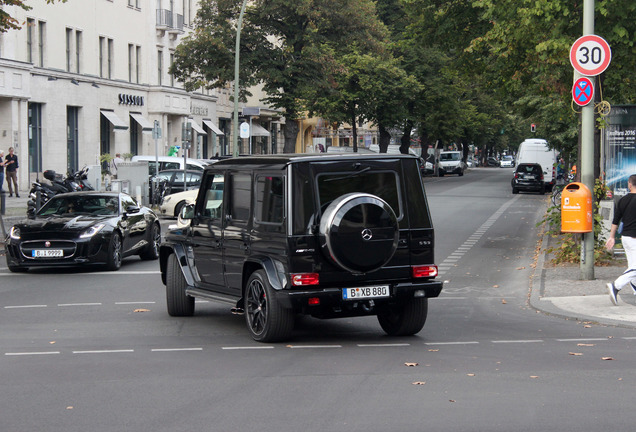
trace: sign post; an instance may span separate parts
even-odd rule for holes
[[[153,205],[158,205],[158,198],[156,193],[158,185],[158,179],[157,174],[159,170],[158,153],[158,141],[161,137],[161,130],[160,125],[158,120],[154,120],[154,126],[152,131],[152,135],[155,143],[155,174],[153,177],[153,187],[152,191],[153,191],[152,197]]]

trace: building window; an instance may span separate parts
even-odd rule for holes
[[[162,86],[163,62],[163,52],[162,50],[158,50],[157,70],[158,74],[158,85]]]
[[[75,69],[78,74],[81,72],[81,61],[82,39],[82,31],[77,31],[76,29],[75,36]]]
[[[39,47],[38,56],[38,66],[44,67],[44,61],[45,53],[44,55],[45,45],[45,37],[46,23],[42,21],[38,21],[38,28],[39,32],[38,37],[38,49]]]
[[[35,23],[34,19],[27,19],[27,27],[26,25],[27,31],[27,62],[32,63],[33,61],[33,35],[35,28]]]
[[[29,159],[29,172],[42,172],[42,104],[28,102],[28,124],[29,130],[28,137]]]
[[[128,67],[129,71],[128,70],[129,76],[129,82],[133,82],[134,62],[135,55],[134,51],[134,47],[135,48],[133,44],[128,44],[128,63],[129,63]],[[129,0],[129,5],[130,3],[133,0]]]
[[[136,83],[140,83],[140,78],[141,70],[140,72],[141,66],[141,46],[137,46],[136,49],[136,71],[135,69],[136,80],[135,78]]]
[[[170,77],[171,87],[174,87],[175,82],[174,81],[174,76],[170,70]],[[171,68],[174,62],[174,53],[170,53],[170,66]]]
[[[107,55],[107,76],[110,80],[112,78],[113,70],[114,48],[114,40],[109,38],[107,42],[108,42]]]
[[[72,40],[73,30],[69,28],[66,28],[66,71],[70,72],[71,70],[72,48]]]
[[[74,171],[77,171],[79,167],[78,163],[79,147],[79,135],[78,131],[79,107],[67,106],[67,169]]]
[[[100,36],[99,39],[99,76],[103,78],[104,76],[104,50],[105,38]]]

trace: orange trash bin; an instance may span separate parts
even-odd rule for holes
[[[569,233],[584,233],[593,231],[593,217],[592,194],[589,188],[584,183],[575,182],[567,185],[563,190],[561,194],[561,231]]]

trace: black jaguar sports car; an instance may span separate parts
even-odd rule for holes
[[[45,203],[39,210],[11,228],[6,240],[6,259],[9,270],[13,272],[24,272],[30,267],[57,266],[75,266],[85,264],[103,264],[110,270],[119,270],[124,256],[139,255],[142,259],[151,260],[157,259],[161,237],[159,221],[155,213],[147,207],[140,207],[132,197],[124,193],[90,191],[92,192],[75,192],[57,195]]]

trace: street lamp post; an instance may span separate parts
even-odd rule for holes
[[[240,47],[240,35],[243,17],[247,1],[248,0],[243,0],[237,25],[237,31],[235,53],[234,95],[233,131],[233,156],[237,158],[239,154],[238,147],[238,112],[239,90],[239,69]]]

